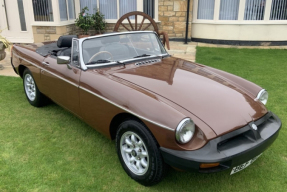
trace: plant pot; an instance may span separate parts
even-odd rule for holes
[[[1,50],[3,51],[0,51],[0,61],[4,59],[5,59],[6,55],[6,54],[5,50]]]
[[[0,41],[0,52],[5,50],[6,47],[3,42]]]
[[[90,35],[78,35],[78,38],[81,38],[90,37]]]

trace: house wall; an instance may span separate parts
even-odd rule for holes
[[[159,26],[160,30],[165,31],[168,33],[170,39],[177,38],[184,38],[185,36],[186,31],[187,5],[188,1],[186,0],[159,0],[158,5],[159,3],[158,12],[159,15],[158,20],[160,21]],[[190,40],[191,36],[191,28],[192,14],[193,0],[190,0],[190,5],[189,22],[188,37]]]

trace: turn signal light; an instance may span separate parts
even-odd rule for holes
[[[201,165],[200,163],[200,168],[210,168],[219,166],[220,163],[202,163]]]

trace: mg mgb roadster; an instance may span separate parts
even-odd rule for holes
[[[281,125],[280,119],[265,107],[268,99],[268,92],[259,86],[235,75],[210,67],[171,56],[168,54],[156,33],[148,31],[134,31],[132,32],[117,32],[83,38],[71,35],[61,36],[57,42],[45,42],[40,44],[14,45],[11,55],[11,63],[15,71],[23,80],[24,91],[30,104],[36,107],[45,105],[48,98],[71,112],[110,139],[115,140],[118,157],[123,168],[130,177],[144,185],[152,185],[158,183],[166,173],[167,167],[172,167],[177,169],[207,173],[229,170],[231,174],[237,173],[252,164],[277,138]]]

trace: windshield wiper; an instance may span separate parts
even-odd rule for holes
[[[96,61],[92,61],[87,63],[86,65],[94,64],[101,63],[109,63],[113,61],[107,60],[98,60]]]
[[[152,56],[147,54],[141,54],[143,55],[139,55],[132,58],[138,58],[143,57]]]

